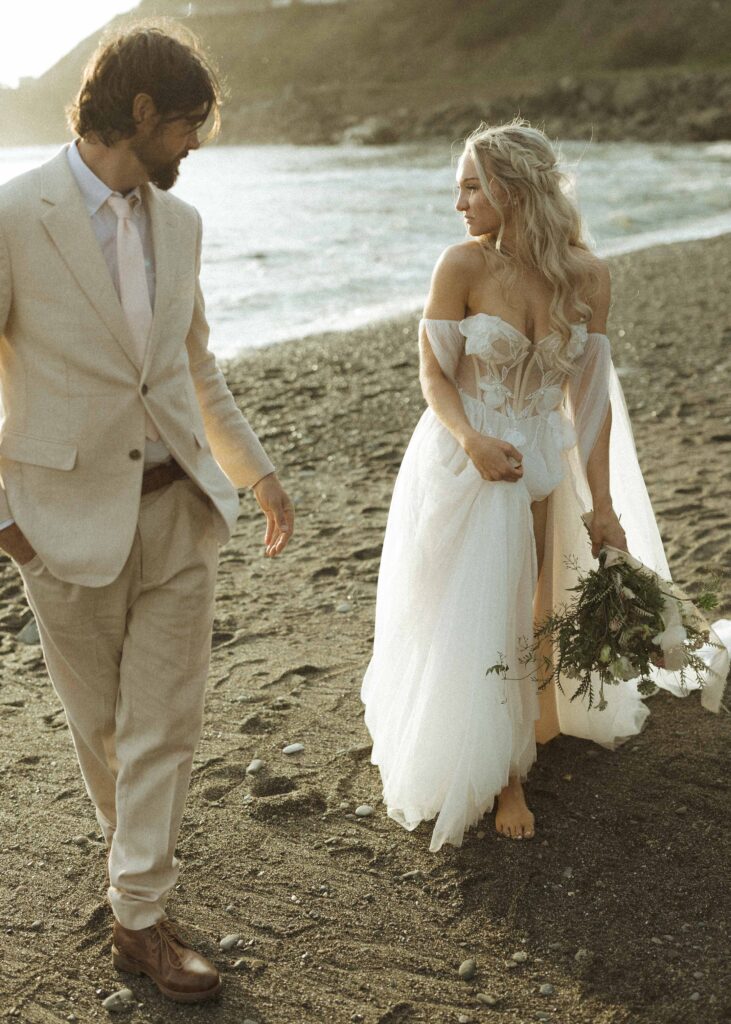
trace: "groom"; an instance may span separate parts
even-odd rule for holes
[[[251,488],[266,517],[265,554],[277,556],[293,531],[293,510],[267,456],[236,404],[207,346],[208,332],[199,282],[202,225],[196,210],[167,193],[177,178],[180,160],[199,147],[198,131],[209,118],[217,122],[219,95],[216,79],[193,39],[180,40],[158,29],[137,28],[103,44],[88,67],[70,119],[78,139],[48,163],[0,187],[0,380],[4,417],[0,439],[0,547],[17,562],[39,627],[47,667],[64,707],[85,782],[109,848],[109,897],[114,915],[112,954],[118,969],[149,975],[165,995],[180,1002],[206,1001],[220,990],[216,967],[189,946],[164,914],[165,900],[177,877],[176,843],[201,723],[211,638],[218,546],[229,538],[238,510],[237,488]]]

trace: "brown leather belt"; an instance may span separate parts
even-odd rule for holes
[[[186,473],[179,464],[173,460],[143,471],[141,494],[143,495],[165,486],[177,480],[188,477]]]

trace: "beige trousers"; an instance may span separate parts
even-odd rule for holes
[[[49,675],[64,707],[85,783],[110,850],[108,895],[116,918],[127,928],[145,928],[164,917],[165,900],[177,877],[178,865],[174,852],[202,721],[204,690],[209,665],[218,547],[214,529],[214,512],[208,498],[187,478],[142,496],[133,548],[119,577],[107,586],[92,588],[64,582],[51,575],[37,557],[21,569],[28,600],[36,616]]]

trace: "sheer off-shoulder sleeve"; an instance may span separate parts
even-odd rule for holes
[[[455,381],[457,367],[464,348],[465,339],[460,330],[459,321],[423,318],[420,322],[419,327],[420,336],[425,337],[429,344],[443,372],[451,381]]]
[[[575,362],[575,370],[568,382],[568,395],[570,411],[578,439],[578,448],[582,464],[585,468],[605,419],[610,403],[610,385],[613,368],[609,340],[605,334],[589,333],[583,353]]]
[[[587,509],[593,505],[586,475],[587,463],[610,408],[612,416],[609,452],[609,472],[612,501],[627,536],[629,550],[657,573],[669,579],[670,573],[662,542],[638,458],[630,419],[622,387],[612,360],[609,340],[605,334],[589,333],[585,350],[577,362],[577,371],[568,382],[568,397],[577,437],[578,464],[574,482],[579,495]]]
[[[602,334],[589,334],[584,352],[576,361],[576,372],[568,379],[567,404],[577,435],[577,446],[567,452],[569,471],[548,500],[544,564],[536,595],[536,608],[539,619],[569,600],[579,575],[597,567],[581,517],[593,504],[586,473],[587,463],[610,407],[612,416],[609,449],[610,489],[614,508],[625,531],[629,552],[664,579],[672,579],[662,540],[638,458],[631,423],[621,383],[613,363],[608,338]],[[611,746],[638,732],[647,712],[632,680],[610,688],[608,709],[586,711],[580,701],[571,702],[565,694],[555,693],[561,731]],[[719,709],[730,658],[724,646],[708,652],[709,673],[701,697],[702,705],[713,712]],[[680,696],[686,692],[677,673],[655,668],[652,674],[655,684]],[[713,631],[710,639],[718,640]]]

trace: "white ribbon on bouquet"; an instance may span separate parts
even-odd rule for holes
[[[702,688],[701,703],[709,711],[719,712],[729,669],[731,650],[731,619],[720,619],[711,624],[683,590],[673,582],[664,578],[626,551],[606,544],[601,547],[606,553],[605,565],[610,566],[621,561],[657,580],[664,600],[661,616],[665,628],[652,639],[663,651],[662,681],[656,679],[659,685],[679,695],[684,695],[688,690]],[[700,681],[687,681],[681,686],[679,679],[672,683],[667,678],[668,673],[677,673],[687,662],[687,650],[684,645],[688,636],[683,621],[693,624],[699,631],[708,633],[707,642],[694,652],[707,666],[700,674]],[[581,516],[588,530],[593,513],[587,512]]]

